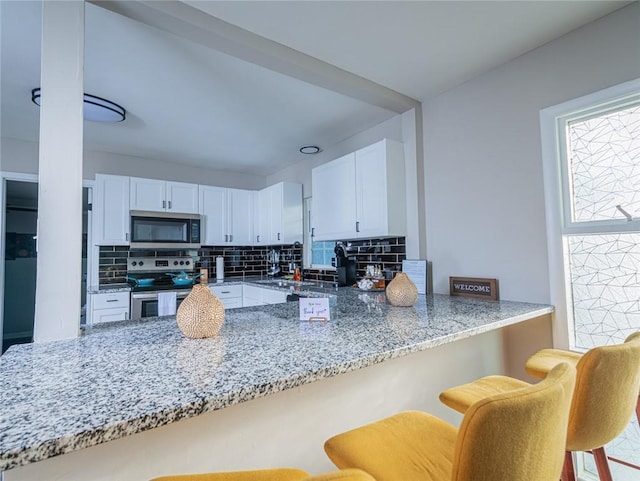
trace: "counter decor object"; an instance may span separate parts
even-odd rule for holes
[[[416,286],[409,278],[406,273],[400,272],[395,277],[389,284],[386,289],[386,297],[393,306],[404,307],[409,307],[414,305],[418,297],[418,290]]]
[[[214,295],[206,284],[196,284],[190,293],[179,306],[176,315],[176,320],[179,328],[186,337],[196,339],[216,336],[222,326],[225,316],[225,310],[221,301]]]

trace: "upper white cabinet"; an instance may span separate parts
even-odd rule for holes
[[[199,208],[198,189],[198,185],[188,183],[131,177],[130,180],[130,210],[137,210],[163,212],[198,213]]]
[[[200,200],[199,205],[199,212],[202,216],[203,224],[203,245],[222,245],[226,244],[239,245],[251,245],[253,240],[253,225],[254,191],[207,186],[201,185],[199,189]]]
[[[313,169],[312,174],[312,232],[314,241],[350,239],[406,235],[406,208],[404,160],[402,143],[385,139],[372,145]]]
[[[93,244],[98,245],[129,245],[129,217],[129,177],[123,176],[96,174],[96,178],[92,208],[93,230]]]
[[[257,227],[254,244],[260,245],[289,244],[296,242],[302,242],[303,231],[302,184],[283,182],[271,186],[258,192],[256,198],[257,218],[254,223]]]
[[[335,240],[349,238],[355,230],[357,220],[356,215],[355,190],[356,178],[355,165],[355,153],[351,153],[335,160],[322,165],[312,170],[312,200],[311,223],[313,240]]]

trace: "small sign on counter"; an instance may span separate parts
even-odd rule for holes
[[[418,294],[427,294],[427,260],[402,260],[402,270],[416,286],[418,290]]]
[[[477,298],[481,298],[489,300],[497,301],[499,297],[498,290],[498,279],[488,278],[450,277],[450,295]]]
[[[311,321],[326,321],[330,320],[330,311],[329,298],[325,297],[317,297],[319,298],[310,297],[306,298],[302,297],[299,300],[300,320]]]

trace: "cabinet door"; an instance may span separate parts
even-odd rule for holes
[[[268,289],[262,289],[262,299],[263,303],[268,304],[274,304],[285,303],[287,296],[287,292],[279,291]]]
[[[355,187],[356,193],[356,203],[357,237],[363,238],[387,235],[387,188],[386,155],[385,141],[382,141],[357,151],[355,155],[356,175]],[[398,192],[393,195],[400,195],[404,197],[404,192]]]
[[[132,177],[130,180],[130,210],[137,210],[161,212],[166,210],[166,199],[165,192],[166,182],[161,180],[138,178]]]
[[[178,182],[166,181],[166,191],[167,211],[182,213],[198,213],[199,208],[198,193],[198,185],[196,184]]]
[[[281,184],[281,193],[279,197],[280,207],[280,216],[279,221],[281,234],[279,242],[289,244],[303,241],[303,209],[302,184],[286,182]]]
[[[106,322],[119,321],[127,320],[129,317],[128,313],[128,309],[98,309],[93,311],[92,314],[91,324],[97,324]]]
[[[356,237],[355,227],[356,229],[355,174],[355,153],[351,153],[342,157],[313,169],[312,174],[312,225],[315,241],[347,239]]]
[[[129,177],[97,174],[93,206],[93,218],[94,226],[93,241],[95,245],[129,245],[130,220],[129,211]]]
[[[258,223],[257,221],[258,229],[256,236],[256,245],[270,245],[271,221],[271,192],[268,188],[257,192]]]
[[[227,189],[227,193],[230,206],[229,213],[229,226],[230,242],[235,245],[253,245],[253,222],[254,216],[253,212],[254,200],[254,191],[235,189]]]
[[[262,300],[262,288],[245,284],[243,287],[243,307],[248,307],[264,305],[264,303]]]
[[[199,212],[202,216],[202,245],[223,245],[228,239],[227,226],[227,213],[226,188],[207,186],[200,186],[199,190],[200,204]]]
[[[270,218],[269,227],[269,244],[280,244],[284,243],[283,218],[283,184],[281,183],[268,187],[267,189],[269,194],[269,214]]]

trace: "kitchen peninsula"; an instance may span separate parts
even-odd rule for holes
[[[384,292],[364,292],[348,287],[330,291],[333,318],[328,322],[299,322],[297,302],[227,311],[224,325],[217,338],[197,340],[183,338],[173,316],[94,327],[78,339],[12,347],[0,359],[0,377],[3,386],[0,407],[0,467],[7,481],[32,479],[67,480],[142,480],[165,474],[290,465],[317,472],[332,468],[322,451],[322,443],[329,435],[402,409],[422,409],[434,412],[439,390],[453,384],[502,369],[501,328],[552,314],[552,306],[503,301],[489,302],[438,295],[421,296],[413,308],[396,308],[386,303]]]

